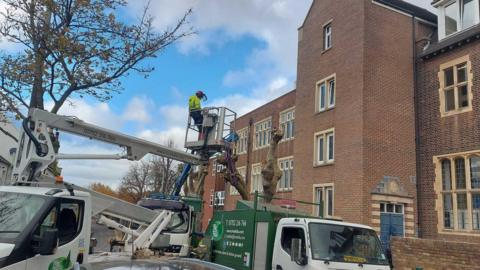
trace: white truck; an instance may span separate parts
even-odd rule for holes
[[[57,115],[36,109],[30,109],[28,119],[24,121],[20,135],[11,178],[11,186],[0,186],[0,269],[28,270],[41,269],[56,270],[71,269],[75,264],[84,265],[88,263],[90,244],[92,216],[100,215],[100,220],[107,225],[130,235],[131,253],[147,249],[162,235],[163,245],[174,247],[179,255],[188,255],[190,239],[192,231],[190,209],[168,209],[155,211],[119,200],[90,190],[66,183],[60,177],[55,182],[44,174],[49,165],[59,159],[118,159],[139,160],[149,153],[196,165],[208,161],[209,156],[225,147],[224,134],[229,132],[230,118],[226,108],[214,108],[215,113],[205,109],[203,133],[203,141],[188,142],[197,150],[194,154],[167,147],[86,123],[77,118]],[[121,146],[124,150],[123,154],[111,155],[60,154],[55,152],[54,143],[58,136],[54,131],[61,131]],[[186,220],[181,212],[179,218],[181,223],[186,223],[187,230],[179,232],[168,231],[169,225],[178,226],[176,217],[180,211],[188,212]],[[140,225],[137,229],[133,230],[107,217]]]
[[[206,233],[207,237],[210,241],[211,250],[210,255],[212,262],[230,267],[237,270],[255,270],[259,269],[284,270],[337,270],[341,269],[354,270],[366,269],[371,270],[390,270],[389,262],[385,255],[376,232],[368,226],[320,218],[310,217],[307,213],[290,209],[285,209],[278,205],[258,203],[258,198],[262,196],[255,193],[254,202],[239,201],[235,210],[227,211],[218,211],[214,213]],[[319,206],[314,204],[296,201],[306,207]]]

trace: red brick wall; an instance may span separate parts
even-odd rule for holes
[[[240,154],[238,157],[237,168],[242,167],[246,167],[246,177],[248,189],[250,188],[251,182],[251,168],[253,164],[260,163],[265,160],[268,148],[254,150],[254,123],[269,117],[272,117],[272,127],[279,127],[279,113],[295,106],[295,101],[296,91],[294,90],[254,110],[249,113],[238,118],[235,124],[236,131],[249,126],[248,150],[246,154]],[[278,145],[278,156],[279,158],[293,155],[293,140],[282,142]],[[235,208],[237,200],[241,199],[240,196],[230,196],[229,191],[229,183],[226,186],[226,194],[225,209],[230,210]],[[291,198],[291,192],[277,193],[277,197],[286,198]]]
[[[213,215],[214,210],[218,209],[218,206],[210,206],[210,196],[216,191],[225,191],[225,184],[221,178],[218,174],[212,174],[213,168],[213,159],[211,159],[208,166],[209,174],[205,178],[204,186],[203,205],[203,215],[201,220],[202,232],[206,229],[209,221]]]
[[[360,214],[362,197],[362,121],[362,102],[364,45],[363,47],[364,29],[364,1],[349,1],[323,0],[314,2],[303,26],[300,30],[302,38],[299,42],[298,49],[296,112],[296,138],[294,144],[295,167],[294,176],[293,197],[298,200],[313,201],[314,197],[313,184],[335,183],[335,191],[334,201],[335,215],[354,222],[362,222],[364,216]],[[314,133],[335,127],[335,164],[318,167],[313,167],[314,147]],[[315,101],[316,82],[336,73],[336,101],[335,108],[321,113],[315,113]],[[332,30],[332,48],[323,53],[323,25],[331,21]],[[309,212],[313,211],[313,207],[306,207]]]
[[[434,189],[435,174],[433,160],[433,156],[476,150],[480,150],[480,76],[480,41],[475,41],[427,60],[419,60],[418,69],[418,113],[419,143],[418,147],[419,157],[418,163],[420,170],[418,175],[420,207],[419,212],[421,228],[421,237],[442,239],[456,241],[480,242],[480,234],[464,235],[446,235],[437,233],[437,213],[435,209],[436,196]],[[472,65],[473,79],[472,90],[473,94],[472,111],[442,118],[440,114],[439,83],[438,74],[440,65],[463,56],[469,54]]]
[[[372,191],[375,187],[385,176],[394,177],[398,180],[410,197],[416,198],[416,184],[410,180],[415,177],[416,173],[414,90],[414,73],[413,28],[418,22],[413,23],[412,18],[375,4],[367,4],[365,18],[365,50],[363,102],[363,132],[362,137],[363,159],[363,212],[366,219],[363,223],[378,227],[380,225],[371,223],[371,217],[372,205],[370,200]],[[407,235],[414,236],[414,217],[406,216],[406,224]]]
[[[477,256],[480,249],[480,243],[449,242],[438,240],[411,238],[399,238],[395,237],[391,239],[392,256],[394,268],[400,270],[410,270],[419,268],[425,270],[441,270],[480,269],[480,258]]]

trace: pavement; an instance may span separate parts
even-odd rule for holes
[[[97,222],[92,221],[91,229],[92,233],[92,237],[96,238],[97,240],[97,246],[94,248],[95,252],[102,251],[110,251],[110,245],[109,243],[110,239],[114,238],[114,230],[109,230],[106,226],[95,223]]]

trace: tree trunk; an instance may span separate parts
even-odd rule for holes
[[[235,172],[232,174],[228,169],[227,163],[228,163],[224,154],[217,158],[217,163],[226,166],[227,168],[223,170],[220,174],[224,180],[224,181],[229,183],[236,188],[242,198],[242,200],[250,200],[250,196],[248,188],[245,180],[238,172],[236,168],[235,167]],[[238,158],[237,156],[233,156],[232,158],[233,160],[234,165],[235,164]]]
[[[277,185],[278,182],[282,176],[282,172],[278,165],[277,148],[279,143],[283,136],[283,130],[279,129],[273,128],[271,132],[272,134],[272,138],[267,155],[266,161],[264,161],[261,173],[263,178],[262,182],[263,186],[264,198],[266,203],[270,203],[276,193]]]

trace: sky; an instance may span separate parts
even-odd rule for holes
[[[194,8],[188,24],[196,30],[197,34],[184,39],[170,47],[155,58],[145,63],[156,68],[147,79],[133,73],[122,80],[124,91],[107,103],[102,103],[89,99],[73,99],[73,105],[64,107],[59,113],[67,115],[74,115],[85,121],[128,134],[164,144],[168,139],[173,139],[177,147],[182,148],[188,114],[187,109],[187,98],[198,90],[203,90],[208,96],[208,100],[204,106],[227,106],[241,115],[295,88],[297,45],[297,29],[302,23],[313,0],[179,0],[152,0],[149,11],[155,17],[154,26],[157,31],[161,31],[175,23],[189,8]],[[117,188],[129,167],[130,161],[106,161],[61,161],[62,173],[66,181],[85,186],[93,182],[101,182]],[[119,148],[67,135],[61,135],[61,152],[66,153],[99,154],[120,152]],[[146,2],[142,0],[130,0],[127,7],[122,14],[122,19],[129,21],[136,20]],[[410,2],[435,12],[430,6],[431,0],[408,0]],[[1,47],[10,51],[12,45],[6,45]],[[341,1],[359,1],[357,0],[337,0]]]

